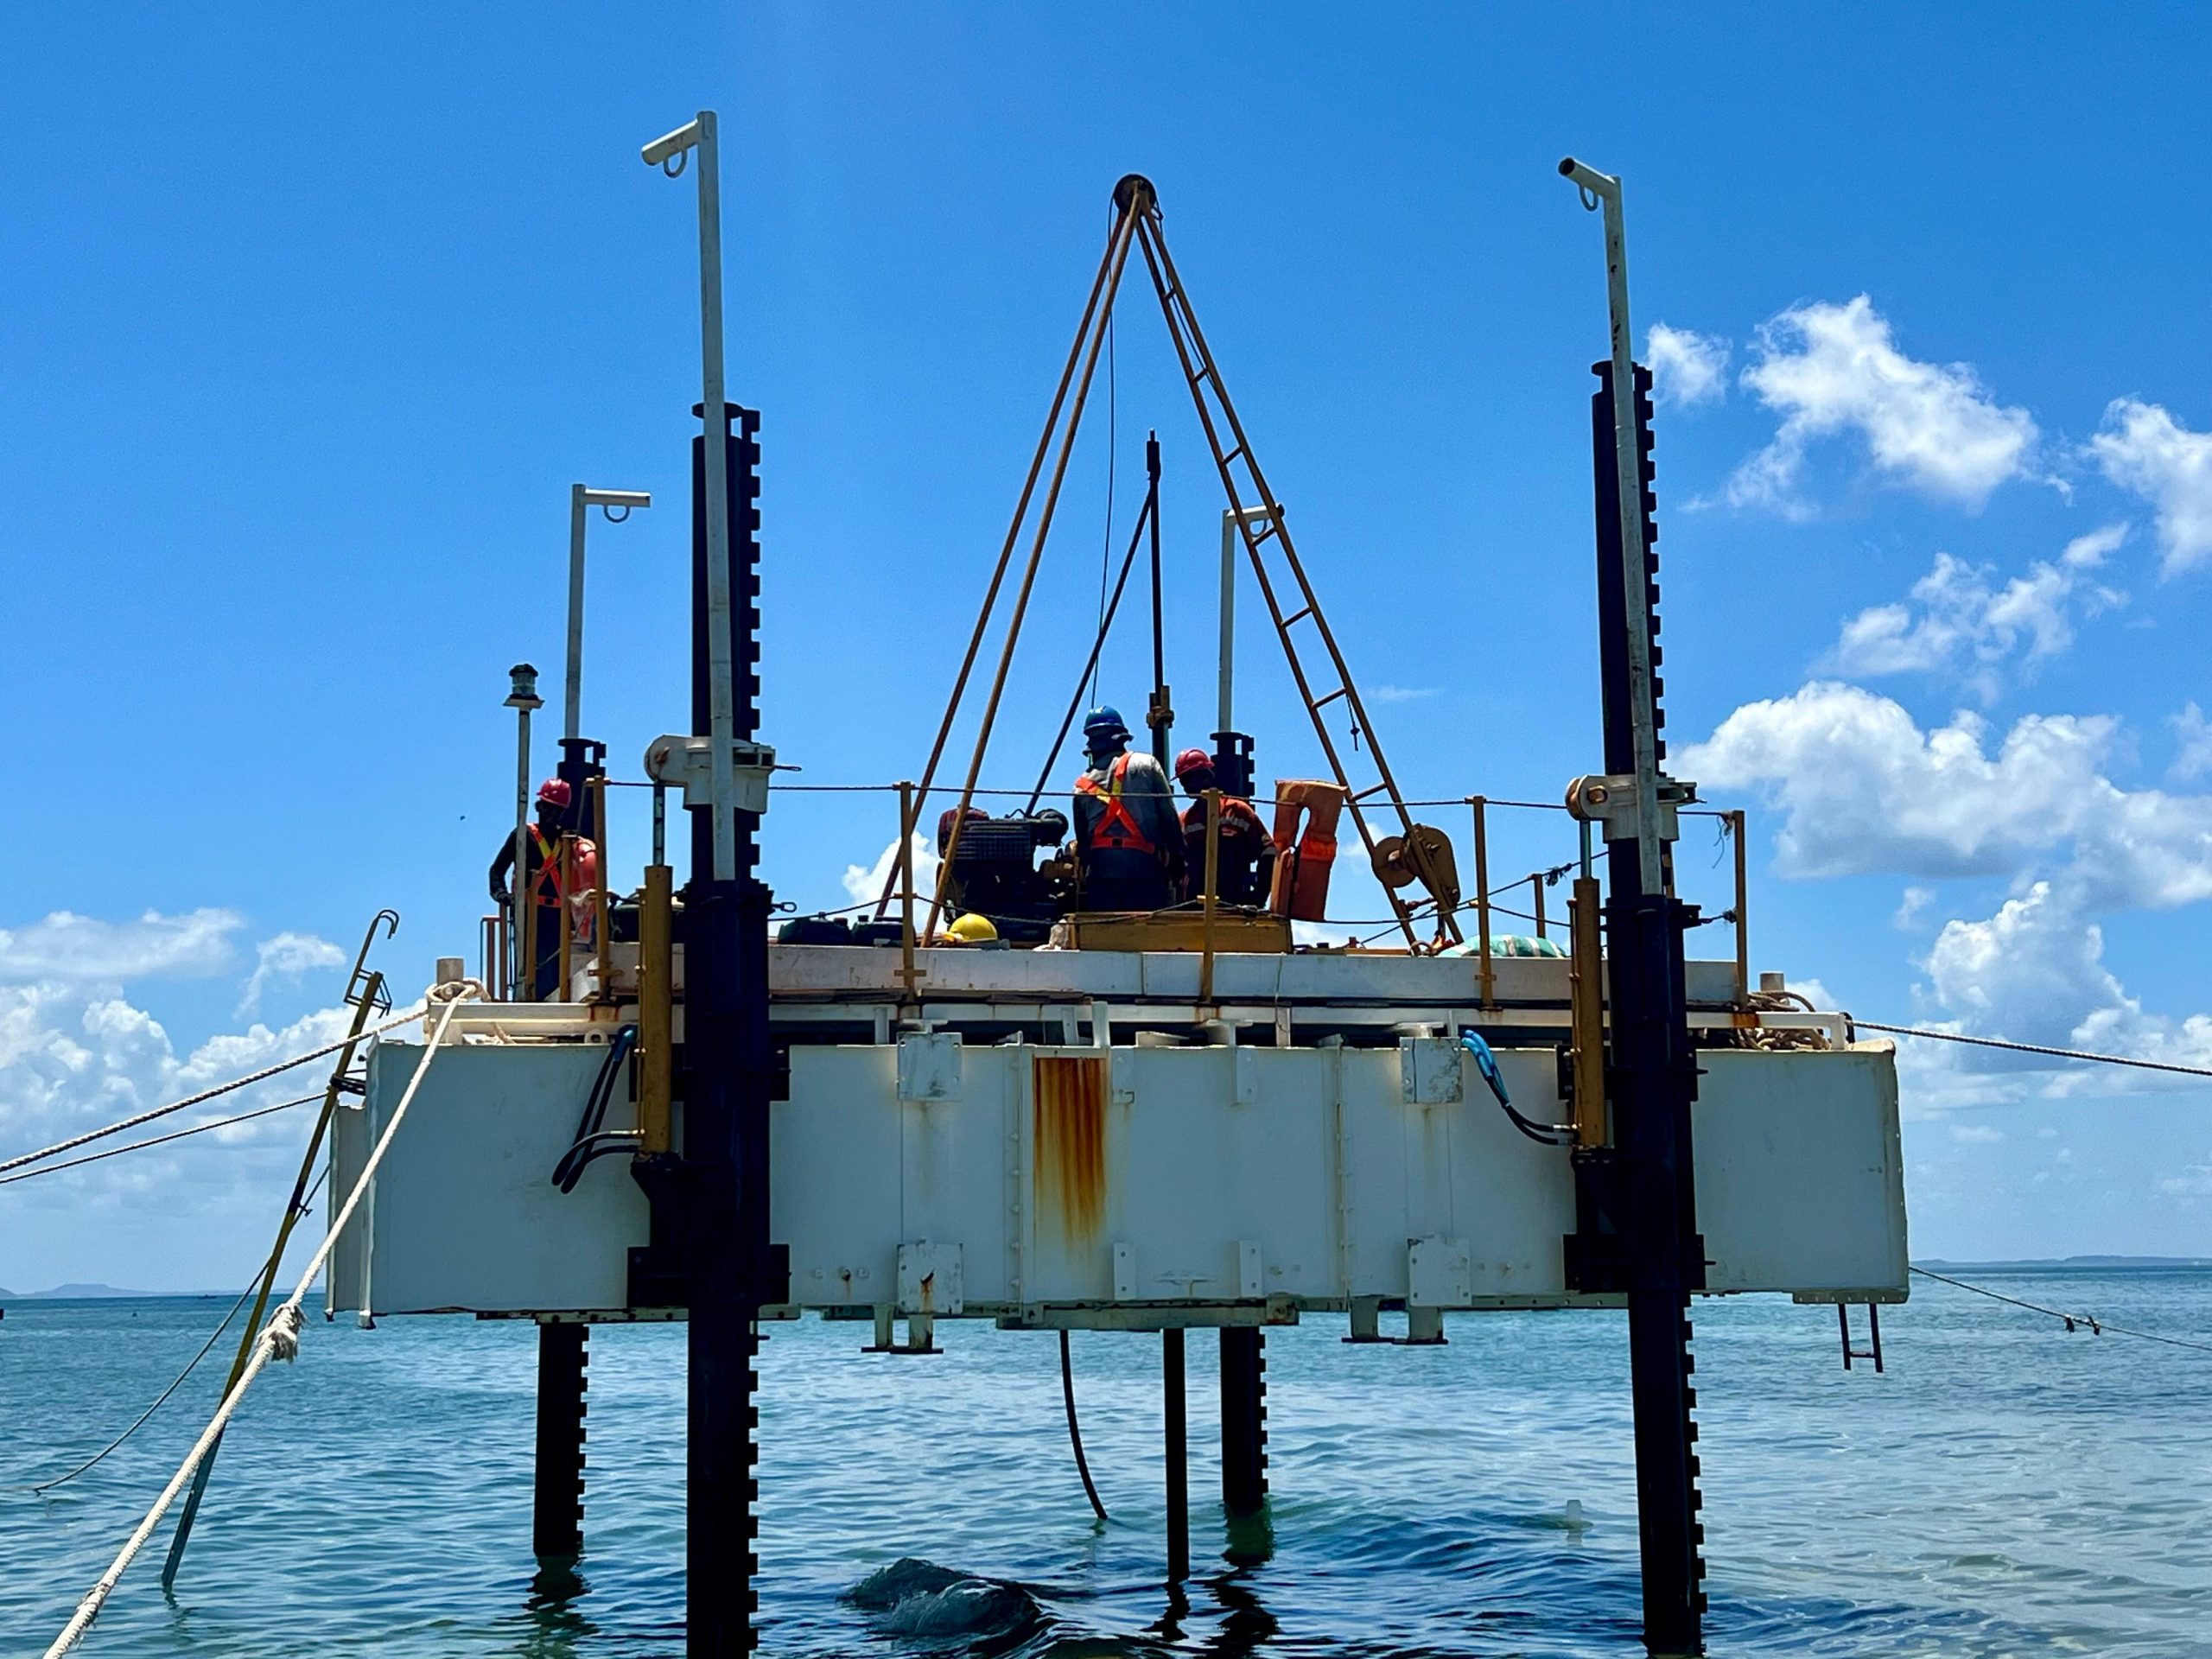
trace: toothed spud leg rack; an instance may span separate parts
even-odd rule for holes
[[[1694,798],[1694,785],[1669,779],[1662,770],[1664,756],[1649,370],[1632,363],[1620,182],[1569,159],[1560,168],[1604,214],[1612,343],[1611,358],[1592,366],[1600,381],[1592,410],[1605,775],[1575,780],[1568,801],[1576,816],[1601,823],[1607,845],[1610,893],[1605,913],[1612,1044],[1605,1077],[1611,1132],[1607,1142],[1575,1152],[1579,1229],[1567,1242],[1569,1280],[1580,1291],[1625,1292],[1628,1308],[1645,1641],[1656,1653],[1701,1653],[1704,1599],[1688,1295],[1706,1286],[1705,1246],[1697,1230],[1690,1122],[1698,1073],[1688,1030],[1684,939],[1697,914],[1674,897],[1671,850],[1681,804]]]

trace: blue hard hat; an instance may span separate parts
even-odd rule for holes
[[[1084,732],[1086,740],[1100,737],[1128,738],[1129,732],[1117,709],[1109,705],[1102,704],[1092,709],[1085,716]]]

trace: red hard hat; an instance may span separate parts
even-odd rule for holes
[[[549,805],[565,810],[569,807],[572,798],[571,788],[567,780],[556,777],[544,781],[537,793],[537,802],[543,805]]]
[[[1175,775],[1179,781],[1195,772],[1213,770],[1214,759],[1204,750],[1192,747],[1177,756],[1174,767]]]

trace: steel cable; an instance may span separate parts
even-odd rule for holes
[[[201,1103],[259,1082],[421,1017],[424,1007],[419,1004],[382,1023],[219,1086],[36,1150],[0,1162],[0,1174]]]
[[[2069,1332],[2079,1325],[2087,1325],[2094,1335],[2113,1333],[2212,1354],[2212,1344],[2171,1337],[2120,1326],[2084,1313],[2070,1313],[1993,1291],[1916,1265],[1910,1272],[1985,1297],[2065,1321]]]
[[[323,1098],[323,1090],[316,1093],[226,1117],[212,1120],[181,1129],[79,1157],[0,1176],[0,1185],[57,1173],[137,1150],[143,1149],[287,1110]]]
[[[2212,1077],[2212,1069],[2082,1051],[2078,1051],[1921,1027],[1910,1027],[1859,1020],[1847,1014],[1844,1017],[1851,1027],[1891,1034],[1916,1037],[2079,1061],[2100,1063],[2176,1074]]]
[[[90,1458],[60,1476],[28,1487],[31,1492],[42,1493],[67,1482],[86,1472],[128,1440],[184,1382],[217,1343],[257,1288],[257,1281],[236,1300],[196,1353],[178,1375],[128,1427]]]
[[[64,1474],[25,1490],[41,1494],[86,1472],[128,1440],[181,1387],[227,1330],[242,1307],[257,1294],[260,1281],[258,1276],[232,1305],[194,1357],[159,1395],[124,1429],[97,1453]],[[323,1183],[320,1176],[302,1201],[302,1214]]]

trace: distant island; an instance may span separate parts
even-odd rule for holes
[[[168,1295],[193,1296],[205,1293],[153,1292],[116,1287],[104,1283],[69,1283],[42,1291],[16,1293],[0,1287],[0,1300],[128,1299],[140,1299]]]
[[[2212,1258],[2149,1255],[2078,1255],[2060,1258],[2041,1258],[1983,1260],[1918,1259],[1912,1265],[1931,1270],[1994,1270],[2050,1271],[2124,1268],[2212,1268]]]

